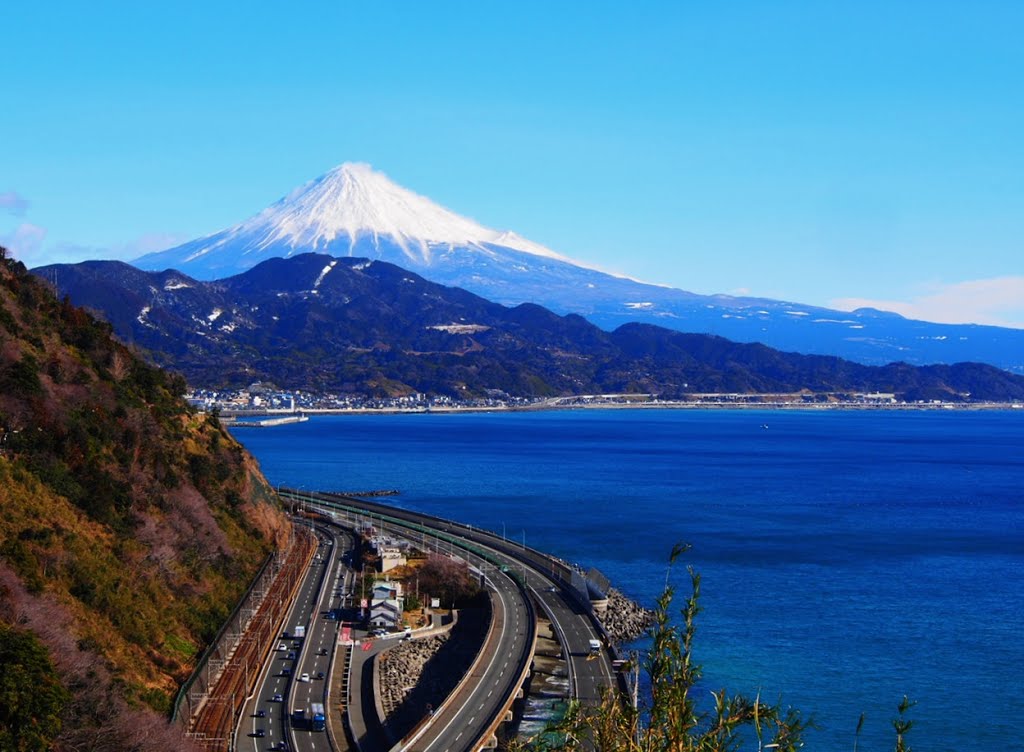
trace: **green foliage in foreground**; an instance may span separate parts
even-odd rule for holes
[[[0,622],[0,727],[0,749],[16,751],[47,750],[61,728],[60,715],[70,696],[61,684],[44,646],[29,632],[13,628]]]
[[[682,624],[673,624],[669,614],[675,590],[668,584],[657,602],[654,622],[649,632],[653,642],[642,667],[650,683],[650,698],[635,703],[615,692],[608,692],[598,707],[586,707],[576,702],[570,703],[563,718],[532,739],[511,741],[508,748],[514,752],[569,752],[595,749],[604,752],[732,752],[743,749],[770,750],[774,752],[793,752],[803,747],[805,732],[814,725],[803,718],[798,710],[739,695],[730,695],[724,690],[713,692],[714,706],[710,712],[699,709],[694,698],[694,690],[701,677],[701,668],[691,660],[696,618],[699,612],[700,575],[688,566],[692,590],[680,612]],[[905,697],[899,707],[899,716],[893,723],[897,736],[895,752],[911,752],[904,738],[913,723],[904,717],[913,704]],[[671,565],[690,546],[675,546],[670,559]]]

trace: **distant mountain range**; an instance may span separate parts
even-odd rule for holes
[[[100,261],[35,269],[75,303],[96,310],[121,338],[146,350],[155,362],[181,371],[194,387],[242,386],[261,379],[284,387],[390,395],[420,392],[465,397],[502,393],[516,397],[618,392],[654,393],[669,397],[706,392],[892,392],[905,399],[1024,399],[1024,379],[986,364],[914,367],[905,364],[871,367],[832,357],[786,354],[759,344],[739,344],[714,336],[682,333],[635,322],[608,333],[577,315],[560,316],[532,303],[507,308],[461,289],[441,286],[390,263],[306,253],[287,259],[269,259],[243,274],[205,283],[176,271],[144,272],[124,263]]]
[[[769,299],[698,294],[641,282],[591,269],[514,233],[488,229],[398,185],[366,165],[344,164],[299,188],[253,217],[228,229],[134,261],[139,268],[156,271],[176,269],[199,279],[210,280],[238,274],[269,258],[291,256],[312,251],[339,256],[364,257],[391,262],[441,284],[460,287],[506,306],[532,302],[562,314],[577,313],[609,331],[628,322],[646,322],[685,332],[716,334],[740,342],[761,342],[777,349],[837,356],[872,365],[900,361],[916,364],[979,361],[1024,374],[1024,330],[974,325],[934,324],[871,309],[844,312]]]

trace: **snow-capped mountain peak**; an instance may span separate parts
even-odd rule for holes
[[[244,245],[239,255],[251,257],[240,266],[251,266],[266,257],[312,251],[325,251],[340,255],[380,255],[385,247],[400,250],[407,261],[419,266],[431,266],[435,252],[455,247],[487,251],[489,246],[495,245],[547,258],[571,263],[569,259],[511,232],[502,232],[485,227],[395,183],[384,174],[363,163],[346,163],[301,186],[262,212],[223,232],[138,260],[148,269],[167,261],[187,267],[212,261],[229,248],[237,255],[240,242]]]

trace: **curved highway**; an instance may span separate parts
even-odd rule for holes
[[[353,546],[351,537],[333,524],[317,526],[319,545],[295,601],[237,725],[235,750],[298,750],[305,752],[333,749],[327,734],[312,728],[313,704],[322,704],[328,714],[343,698],[328,700],[332,663],[341,622],[335,618],[340,614],[347,618],[354,616],[353,601],[353,573],[344,564],[342,555]],[[421,752],[444,752],[479,748],[490,736],[519,689],[532,658],[537,625],[532,605],[513,577],[474,553],[458,550],[458,554],[481,573],[491,594],[493,618],[486,642],[467,676],[432,716],[399,745],[399,749]],[[354,727],[380,726],[374,709],[356,702],[348,709],[372,713],[374,718],[351,720]],[[378,735],[363,738],[362,752],[384,752]],[[373,520],[377,526],[408,538],[410,530]],[[353,630],[353,638],[366,637],[362,630]],[[296,627],[303,627],[306,635],[297,638]],[[353,686],[362,684],[353,676]]]
[[[375,525],[388,518],[392,519],[405,536],[415,538],[416,532],[441,535],[449,546],[468,545],[482,549],[502,568],[518,573],[552,622],[562,644],[567,653],[571,696],[587,704],[598,704],[604,690],[616,686],[608,650],[603,650],[596,656],[590,655],[590,640],[601,640],[602,636],[585,606],[581,605],[568,586],[573,572],[569,566],[540,552],[520,547],[488,531],[387,505],[333,494],[301,492],[282,488],[283,494],[297,500],[321,505],[327,509],[371,516]]]
[[[492,623],[486,642],[468,674],[439,708],[419,727],[396,747],[411,752],[440,752],[472,749],[488,737],[497,720],[504,716],[504,709],[520,690],[525,672],[532,661],[536,632],[536,621],[532,605],[513,577],[479,556],[467,551],[457,551],[458,555],[482,574],[491,597]],[[408,539],[411,535],[409,529],[375,518],[372,523],[380,529]],[[420,538],[421,547],[428,548],[425,540]],[[376,752],[365,748],[361,752]]]
[[[569,655],[570,688],[572,696],[587,704],[600,703],[603,689],[615,686],[615,679],[608,651],[603,649],[596,657],[590,656],[590,641],[603,639],[587,608],[580,604],[569,588],[572,570],[568,565],[541,552],[519,546],[489,531],[383,504],[327,493],[301,493],[290,491],[293,495],[329,506],[349,508],[371,515],[375,521],[381,516],[394,518],[415,525],[423,526],[487,550],[506,567],[523,575],[527,586],[535,596],[552,623]]]

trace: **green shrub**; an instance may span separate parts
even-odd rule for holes
[[[51,748],[51,742],[61,731],[61,713],[71,697],[61,683],[45,647],[31,633],[0,623],[0,690],[0,749],[16,752],[43,752]]]

